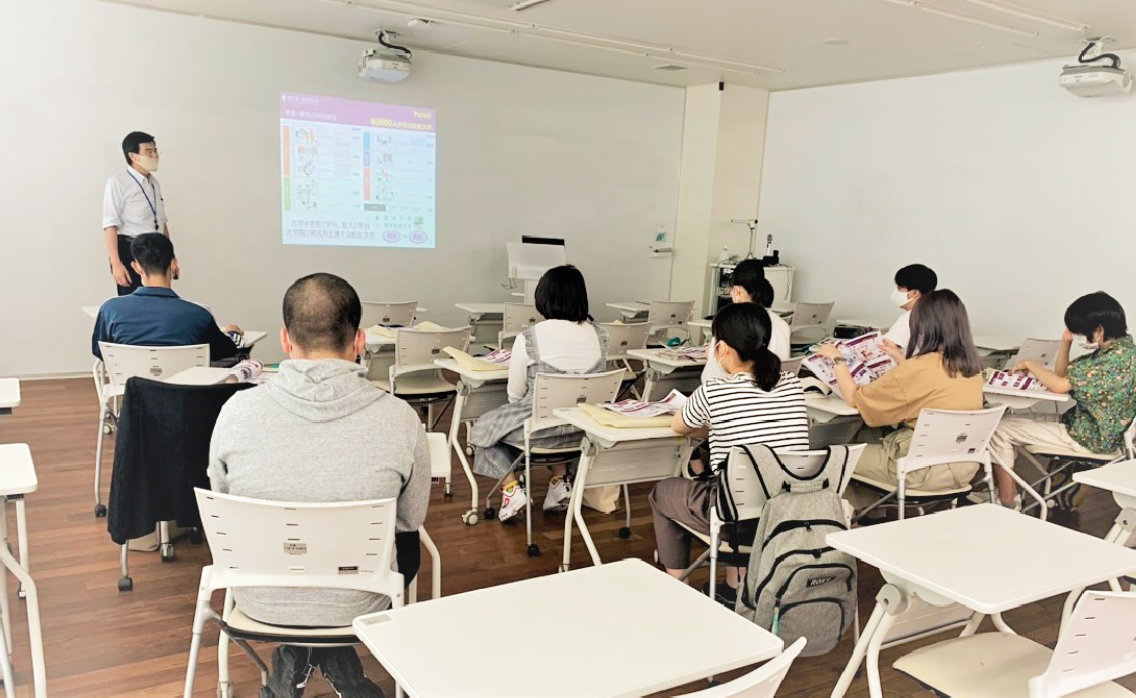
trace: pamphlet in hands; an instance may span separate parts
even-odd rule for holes
[[[243,382],[252,383],[260,383],[268,380],[271,376],[265,374],[265,370],[264,365],[261,361],[253,359],[245,359],[234,365],[227,373],[221,382],[234,383],[239,383]]]
[[[878,330],[852,339],[834,341],[833,344],[840,350],[846,361],[850,372],[857,385],[864,386],[874,381],[896,365],[895,361],[887,354],[883,347],[883,336]],[[839,389],[833,362],[817,353],[804,358],[803,365],[841,397],[845,397]]]
[[[1045,386],[1037,379],[1027,373],[1017,373],[1009,371],[993,370],[986,381],[986,386],[1026,392],[1046,392]]]
[[[604,403],[599,406],[608,410],[624,416],[635,418],[648,418],[675,414],[684,406],[688,398],[673,388],[663,400],[656,402],[645,402],[633,399],[629,399],[614,403]]]

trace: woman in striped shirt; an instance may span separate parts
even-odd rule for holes
[[[695,480],[672,478],[658,483],[649,498],[652,507],[659,559],[669,574],[678,578],[689,563],[690,537],[680,524],[709,533],[708,511],[717,494],[717,484],[710,475],[724,462],[733,446],[760,443],[776,449],[803,450],[809,447],[807,415],[802,387],[794,374],[780,372],[780,359],[768,349],[771,325],[767,311],[757,304],[734,304],[722,309],[712,323],[714,354],[729,377],[708,380],[696,390],[672,423],[672,428],[680,434],[709,439],[711,460],[707,477]],[[723,602],[737,592],[738,568],[728,568],[727,590],[722,590]]]

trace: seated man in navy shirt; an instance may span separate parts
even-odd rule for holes
[[[142,286],[129,295],[109,299],[100,307],[92,336],[92,350],[95,357],[102,358],[98,342],[143,346],[179,346],[209,344],[210,361],[214,363],[233,359],[242,351],[226,332],[241,333],[240,328],[232,324],[220,329],[209,310],[200,305],[181,299],[171,288],[175,258],[173,245],[165,235],[158,233],[147,233],[136,236],[131,244],[132,266],[141,276]]]

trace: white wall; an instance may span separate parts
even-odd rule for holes
[[[125,167],[118,144],[134,128],[155,134],[163,157],[161,178],[183,276],[175,290],[212,307],[220,320],[271,331],[280,327],[279,304],[286,285],[299,276],[319,269],[345,275],[366,299],[417,299],[431,311],[427,318],[447,324],[464,320],[453,302],[507,300],[504,243],[526,233],[567,237],[569,257],[587,276],[594,314],[610,319],[604,301],[668,294],[670,260],[650,260],[645,250],[658,224],[675,227],[684,91],[672,88],[416,52],[414,75],[399,86],[368,83],[355,77],[355,63],[366,44],[295,32],[218,22],[84,0],[6,0],[0,10],[5,89],[0,90],[0,128],[6,135],[0,174],[5,232],[0,238],[0,321],[6,329],[0,375],[89,370],[90,321],[77,309],[112,294],[100,227],[101,190],[107,176]],[[430,251],[284,247],[280,241],[278,95],[286,90],[438,109],[438,249]],[[271,339],[256,353],[269,360],[280,356]]]
[[[1055,85],[1061,61],[1034,64],[907,79],[774,93],[770,103],[760,215],[762,231],[771,231],[786,263],[796,266],[795,300],[837,300],[836,315],[891,321],[898,312],[887,301],[895,269],[909,262],[922,262],[939,271],[942,286],[956,290],[967,304],[977,333],[1057,338],[1065,306],[1080,294],[1102,289],[1116,296],[1136,321],[1136,289],[1133,196],[1136,185],[1136,95],[1113,99],[1078,99]],[[1136,68],[1136,54],[1127,54],[1127,62]]]

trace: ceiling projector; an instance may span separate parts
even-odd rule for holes
[[[390,83],[399,82],[407,78],[410,73],[412,52],[408,48],[392,44],[387,39],[397,37],[397,33],[379,30],[377,34],[377,40],[381,47],[366,49],[359,61],[359,76],[365,79]]]
[[[1078,57],[1078,64],[1064,66],[1059,78],[1059,85],[1074,95],[1081,97],[1098,97],[1125,94],[1132,90],[1132,75],[1120,66],[1120,58],[1116,54],[1099,52],[1104,39],[1093,39],[1088,41],[1085,48]],[[1100,61],[1108,61],[1112,65],[1100,65]]]

